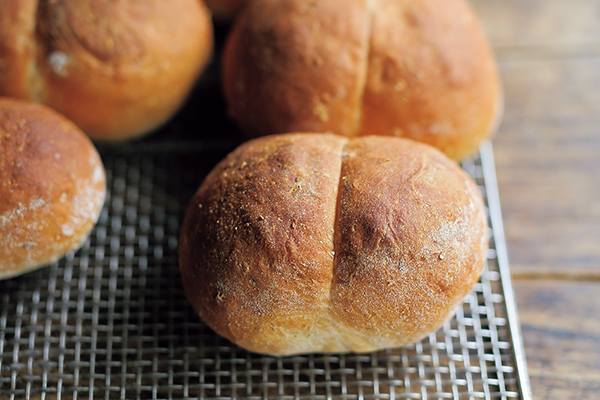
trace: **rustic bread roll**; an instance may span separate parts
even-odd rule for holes
[[[179,251],[180,268],[187,297],[202,319],[216,332],[251,351],[279,355],[310,352],[362,352],[414,342],[441,326],[450,317],[477,281],[485,261],[487,246],[487,227],[481,195],[473,181],[456,163],[434,148],[408,139],[371,136],[349,139],[334,134],[303,134],[272,135],[247,142],[229,155],[208,175],[189,205],[180,236]]]
[[[176,0],[120,1],[98,0],[66,1],[3,0],[0,16],[0,95],[17,97],[43,103],[59,111],[76,123],[93,139],[104,140],[128,139],[141,135],[162,124],[176,112],[190,91],[198,75],[207,63],[212,50],[213,41],[211,16],[201,0]]]
[[[233,19],[243,8],[250,0],[205,0],[206,4],[213,14],[214,18],[221,21],[229,21]]]
[[[283,132],[332,132],[351,137],[376,133],[383,135],[407,137],[433,145],[455,159],[460,159],[474,152],[482,140],[488,137],[496,130],[502,110],[502,89],[495,59],[476,17],[466,0],[322,0],[307,2],[303,0],[254,0],[247,6],[239,17],[227,41],[223,59],[223,86],[231,114],[245,133],[250,137]]]
[[[46,106],[0,97],[0,279],[9,278],[48,264],[64,255],[67,251],[76,249],[85,241],[98,218],[104,201],[106,188],[104,167],[98,154],[88,137],[71,122]]]

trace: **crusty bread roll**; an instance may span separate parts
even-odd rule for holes
[[[206,4],[213,14],[214,18],[221,21],[231,21],[245,6],[250,0],[205,0]]]
[[[414,342],[441,326],[453,313],[477,281],[485,261],[488,241],[486,219],[481,195],[472,179],[453,161],[433,147],[407,139],[375,136],[348,139],[337,135],[301,133],[269,136],[247,142],[227,156],[207,177],[189,204],[180,236],[179,258],[184,287],[189,301],[204,321],[216,332],[250,351],[279,355],[312,352],[364,352]]]
[[[501,84],[494,55],[474,13],[466,0],[320,0],[307,2],[303,0],[256,0],[249,3],[237,20],[226,44],[223,59],[223,86],[231,114],[245,133],[250,137],[283,132],[331,132],[350,137],[377,133],[383,135],[407,137],[433,145],[457,161],[474,152],[482,140],[495,133],[503,106]]]
[[[118,140],[132,138],[148,132],[162,124],[176,112],[189,93],[197,77],[209,60],[213,43],[212,23],[208,9],[201,0],[169,0],[125,1],[94,0],[66,1],[2,0],[0,16],[0,95],[17,97],[43,103],[59,111],[73,121],[91,137],[98,140]]]
[[[99,155],[87,136],[69,120],[47,107],[18,100],[0,97],[0,279],[9,278],[48,264],[64,255],[67,251],[76,249],[85,241],[98,218],[104,202],[106,189],[105,172]]]

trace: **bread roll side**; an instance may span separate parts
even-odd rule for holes
[[[38,25],[40,53],[39,67],[45,83],[43,102],[63,113],[75,122],[91,137],[97,140],[120,140],[138,136],[159,126],[172,116],[186,98],[196,79],[207,63],[212,52],[213,32],[209,13],[203,2],[192,0],[130,2],[88,1],[57,1],[40,6]]]
[[[474,153],[483,139],[491,137],[496,131],[503,111],[503,96],[499,73],[494,55],[476,15],[466,0],[378,0],[373,12],[373,24],[370,45],[368,78],[363,98],[360,135],[382,135],[406,137],[429,144],[441,150],[453,159],[459,160]]]
[[[101,159],[89,139],[71,122],[47,107],[0,97],[0,190],[0,269],[0,278],[11,277],[45,265],[63,256],[68,251],[77,249],[86,239],[98,219],[106,194],[106,179]]]
[[[353,140],[345,147],[342,167],[335,241],[336,251],[331,290],[331,314],[344,338],[355,351],[366,351],[411,343],[434,331],[453,315],[456,308],[470,291],[478,279],[485,261],[487,246],[487,224],[481,195],[472,179],[454,162],[434,148],[411,140],[370,136]]]
[[[179,257],[184,287],[189,300],[202,319],[219,334],[252,351],[273,354],[285,354],[315,351],[340,351],[335,331],[331,328],[327,304],[333,258],[333,231],[342,146],[347,139],[332,135],[296,134],[256,139],[241,146],[227,157],[208,175],[189,205],[180,236]]]

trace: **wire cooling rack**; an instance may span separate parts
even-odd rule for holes
[[[108,177],[108,196],[97,226],[82,248],[46,268],[0,283],[0,399],[154,399],[277,400],[456,399],[531,399],[506,256],[491,144],[485,143],[477,156],[463,163],[463,168],[476,180],[484,194],[490,217],[491,237],[487,263],[481,279],[452,320],[420,342],[410,346],[365,354],[328,355],[318,354],[289,357],[270,357],[249,353],[213,333],[196,316],[183,294],[176,255],[178,232],[188,202],[209,169],[236,144],[225,140],[218,142],[198,140],[182,146],[159,143],[101,150]]]
[[[524,354],[509,273],[491,143],[485,143],[476,156],[462,163],[465,170],[475,179],[485,197],[490,225],[490,250],[482,277],[453,319],[436,332],[414,345],[367,354],[317,354],[288,357],[270,357],[249,353],[215,334],[199,320],[183,294],[176,253],[179,230],[187,204],[209,170],[240,142],[239,133],[227,117],[219,85],[218,59],[228,27],[216,27],[216,56],[186,104],[168,125],[144,140],[123,144],[98,146],[107,171],[108,195],[98,223],[82,248],[41,270],[0,282],[0,400],[33,399],[146,399],[275,400],[531,399]]]

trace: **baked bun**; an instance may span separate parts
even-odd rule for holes
[[[482,198],[475,183],[456,163],[434,148],[408,139],[373,136],[349,139],[337,135],[302,133],[270,136],[246,142],[220,162],[206,178],[189,205],[180,236],[179,258],[184,287],[189,301],[200,316],[214,331],[251,351],[276,355],[315,352],[363,352],[404,345],[416,341],[435,330],[450,318],[477,281],[485,261],[487,246],[487,228]]]
[[[238,13],[245,7],[249,0],[205,0],[206,4],[213,14],[214,18],[221,21],[229,21],[235,18]]]
[[[179,109],[211,55],[213,43],[212,23],[209,12],[203,2],[198,0],[173,0],[117,1],[103,0],[57,1],[4,0],[0,17],[0,95],[17,97],[43,103],[52,107],[73,121],[91,137],[98,140],[118,140],[132,138],[148,132],[162,124]]]
[[[502,109],[502,90],[495,58],[476,16],[466,0],[321,0],[308,2],[303,0],[256,0],[249,3],[237,20],[227,41],[223,59],[223,86],[231,114],[248,137],[285,132],[331,132],[350,137],[366,135],[376,132],[381,135],[407,137],[435,146],[452,158],[459,160],[477,150],[479,143],[496,131]]]
[[[48,264],[60,258],[68,251],[76,249],[85,241],[98,218],[104,202],[106,189],[105,172],[100,158],[89,138],[70,121],[45,106],[7,98],[0,99],[0,279],[12,277]]]

